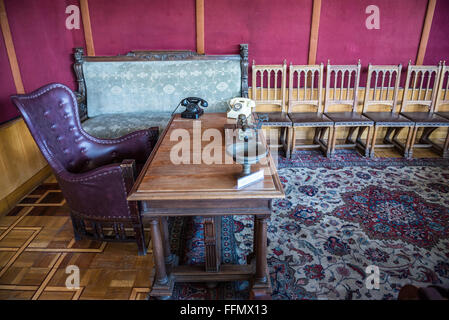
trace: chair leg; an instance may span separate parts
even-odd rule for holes
[[[80,230],[80,224],[77,218],[76,218],[72,215],[71,217],[73,229],[74,235],[75,240],[78,241],[82,239],[81,233]]]
[[[326,156],[330,158],[332,158],[335,152],[335,148],[337,132],[336,131],[337,127],[333,126],[329,128],[328,142],[327,146],[327,152]]]
[[[323,141],[325,134],[325,133],[327,129],[327,127],[326,127],[321,130],[320,131],[320,138],[318,138],[322,141]],[[330,141],[328,141],[328,146],[330,143]]]
[[[418,129],[419,129],[418,127],[414,127],[412,135],[410,142],[410,145],[407,158],[412,158],[413,156],[414,146]]]
[[[378,126],[375,125],[373,131],[373,135],[371,139],[371,144],[369,154],[370,158],[376,157],[375,156],[375,149],[377,136],[378,130]]]
[[[410,158],[409,157],[410,144],[412,136],[414,130],[414,126],[410,126],[408,130],[407,136],[403,152],[403,156],[406,158]]]
[[[138,249],[138,255],[141,256],[146,255],[145,234],[144,236],[143,224],[139,223],[141,224],[134,224],[133,226],[135,234],[136,241]]]
[[[395,128],[393,127],[388,127],[383,141],[385,144],[389,144],[391,143],[391,139],[390,138],[391,134],[395,131]]]
[[[287,134],[287,140],[286,145],[287,149],[286,153],[286,157],[290,159],[291,157],[291,147],[292,133],[294,129],[292,126],[286,128]]]
[[[402,129],[403,128],[398,127],[400,128],[395,128],[394,135],[393,133],[392,141],[397,141],[397,137],[398,137]]]
[[[419,138],[419,143],[427,144],[426,143],[432,144],[429,137],[437,128],[435,127],[427,127],[425,128],[424,128],[423,132],[420,139]]]
[[[292,130],[291,147],[290,154],[290,158],[291,158],[296,149],[296,129],[293,125]]]
[[[443,144],[442,157],[445,158],[449,158],[449,128],[448,126],[448,130],[444,145]]]
[[[358,130],[359,128],[358,133],[356,139],[356,143],[358,143],[362,144],[362,142],[361,137],[363,133],[367,127],[366,127],[362,126],[364,127],[359,127]],[[357,129],[356,127],[352,127],[355,129]]]
[[[368,126],[370,127],[364,127],[367,128],[367,135],[364,150],[365,151],[364,154],[365,157],[369,157],[370,155],[371,147],[370,149],[371,137],[371,132],[372,126]],[[360,137],[360,143],[362,147],[363,145]]]
[[[352,136],[355,131],[358,128],[356,127],[349,127],[348,133],[347,137],[345,141],[346,144],[351,144],[355,141],[352,140]]]

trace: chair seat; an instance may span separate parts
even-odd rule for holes
[[[413,121],[418,125],[437,126],[449,126],[449,119],[447,119],[432,112],[401,112],[401,116],[402,115]]]
[[[293,123],[293,126],[314,126],[316,127],[321,126],[325,127],[326,126],[331,126],[335,123],[323,114],[322,113],[310,112],[296,112],[294,113],[288,113],[289,118],[290,118]]]
[[[377,124],[379,124],[387,126],[389,125],[394,126],[412,126],[415,124],[414,123],[405,117],[401,115],[396,113],[386,112],[365,112],[367,113],[363,113],[363,115],[372,120]]]
[[[128,112],[130,113],[112,114],[105,114],[89,118],[82,123],[83,129],[92,136],[103,139],[110,139],[117,138],[132,132],[145,129],[156,126],[161,131],[165,128],[171,117],[171,113],[159,113],[137,112]]]
[[[292,121],[291,120],[285,112],[255,112],[254,115],[255,115],[255,119],[261,121],[263,126],[284,127],[288,127],[292,125]]]
[[[360,114],[351,112],[330,112],[324,114],[333,121],[335,122],[334,126],[370,126],[374,124],[374,121],[373,121],[366,117]]]
[[[449,119],[449,112],[437,112],[437,115],[441,116],[447,119]]]

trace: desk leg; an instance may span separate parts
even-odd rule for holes
[[[207,272],[217,272],[220,270],[221,256],[221,215],[216,217],[205,217],[204,220],[205,254],[205,267]]]
[[[255,250],[256,256],[256,273],[254,277],[250,295],[251,299],[271,299],[271,287],[269,275],[267,265],[267,220],[268,216],[256,216],[255,222],[255,226],[256,246]]]
[[[164,242],[163,244],[164,250],[165,264],[171,266],[174,262],[175,258],[173,254],[171,253],[170,244],[170,236],[169,232],[168,227],[167,217],[161,217],[160,220],[160,228],[162,233],[162,237]]]
[[[160,227],[160,218],[152,218],[150,221],[151,229],[151,233],[153,245],[153,257],[155,265],[155,275],[150,294],[150,296],[154,296],[162,298],[167,298],[172,295],[172,292],[174,283],[174,279],[168,275],[166,271],[164,249],[164,244],[162,238]]]

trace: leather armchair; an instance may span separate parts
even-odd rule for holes
[[[103,140],[92,137],[83,130],[79,119],[77,102],[74,93],[67,87],[61,84],[49,84],[29,94],[12,96],[11,99],[21,113],[34,139],[53,171],[70,208],[75,237],[75,239],[88,238],[109,241],[137,241],[139,254],[145,254],[146,250],[142,220],[136,202],[127,202],[127,196],[133,184],[135,176],[145,163],[158,139],[158,127],[134,132],[116,139]]]

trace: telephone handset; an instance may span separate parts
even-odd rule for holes
[[[200,98],[194,97],[188,97],[182,100],[181,99],[180,105],[186,107],[186,110],[181,113],[181,117],[183,118],[194,119],[198,119],[204,112],[203,108],[208,107],[208,102],[205,100]]]
[[[240,114],[244,114],[247,119],[251,113],[253,108],[255,107],[255,103],[253,100],[246,98],[237,97],[232,99],[229,102],[229,106],[227,114],[227,117],[230,118],[237,119]]]

